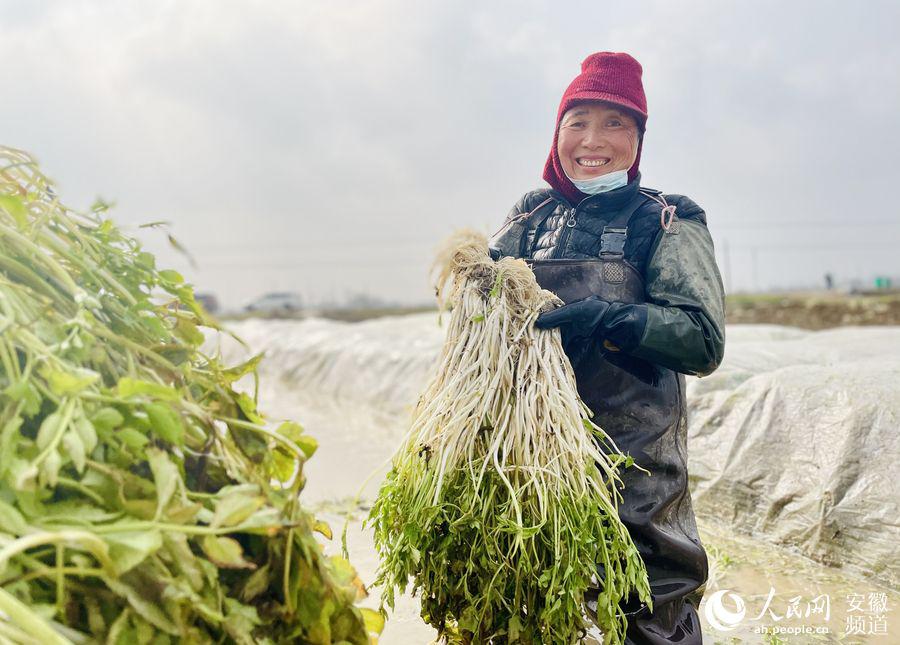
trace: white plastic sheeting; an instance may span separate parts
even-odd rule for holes
[[[729,326],[725,360],[715,373],[703,379],[689,379],[689,468],[696,512],[753,536],[793,548],[817,560],[874,576],[883,583],[897,589],[900,570],[900,341],[900,327],[844,328],[815,332],[775,326]],[[437,357],[443,337],[436,313],[349,323],[320,320],[290,321],[248,320],[229,326],[256,351],[268,353],[261,370],[269,376],[281,378],[307,401],[326,398],[396,419],[414,404]],[[223,351],[231,362],[238,360],[245,352],[232,342],[223,341]]]
[[[288,380],[303,397],[332,397],[344,402],[371,407],[375,411],[392,415],[401,414],[415,403],[445,338],[436,312],[405,316],[387,317],[356,323],[348,323],[321,319],[293,320],[267,320],[251,319],[228,325],[229,329],[244,340],[254,353],[264,351],[267,355],[260,368],[261,372]],[[233,362],[241,359],[245,351],[229,338],[223,337],[222,352],[227,361]]]
[[[728,329],[725,363],[712,375],[689,383],[689,469],[696,512],[730,524],[740,531],[796,548],[814,559],[871,575],[897,589],[900,570],[900,349],[900,327],[842,328],[816,332],[769,326],[736,326]]]

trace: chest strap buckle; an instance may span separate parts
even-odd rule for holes
[[[605,226],[601,235],[600,242],[600,257],[604,259],[621,259],[624,255],[624,248],[627,237],[627,228],[617,227]]]

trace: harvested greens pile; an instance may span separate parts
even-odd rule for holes
[[[616,470],[631,463],[590,419],[590,412],[578,397],[574,376],[556,330],[547,333],[532,326],[539,313],[560,304],[555,295],[540,288],[526,263],[512,258],[491,261],[484,236],[463,231],[451,239],[438,261],[438,298],[449,284],[450,323],[437,370],[417,405],[409,434],[397,453],[370,516],[382,561],[376,583],[385,586],[384,600],[392,608],[395,589],[405,590],[411,575],[414,589],[420,593],[423,618],[437,629],[447,643],[489,643],[568,644],[576,641],[583,626],[583,596],[600,563],[606,569],[596,612],[607,643],[623,643],[626,619],[617,604],[631,592],[650,603],[646,569],[616,510],[621,482]]]
[[[347,560],[325,557],[313,533],[331,533],[297,502],[303,485],[302,466],[317,446],[294,422],[271,429],[256,409],[255,399],[232,389],[236,379],[255,373],[259,357],[231,369],[201,352],[201,326],[216,326],[194,299],[192,290],[175,271],[157,271],[153,257],[115,227],[99,207],[85,216],[61,206],[51,186],[26,154],[0,146],[0,610],[0,643],[263,643],[368,644],[382,625],[380,614],[354,606],[366,592]]]

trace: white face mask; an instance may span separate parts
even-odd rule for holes
[[[609,191],[624,186],[628,183],[628,170],[618,170],[587,180],[576,180],[566,175],[579,191],[588,195],[593,195]]]

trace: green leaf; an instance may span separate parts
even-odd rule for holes
[[[20,491],[33,491],[36,487],[39,472],[37,466],[23,459],[15,457],[11,460],[9,467],[9,480],[15,490]]]
[[[52,413],[45,417],[40,426],[35,440],[38,450],[43,450],[49,446],[52,441],[56,436],[60,422],[62,421],[62,417],[61,413],[57,411]]]
[[[210,560],[217,566],[221,568],[240,569],[255,569],[256,565],[250,562],[244,561],[242,548],[238,542],[232,538],[210,535],[206,535],[201,542],[201,548]]]
[[[126,598],[130,607],[137,616],[164,631],[175,636],[180,633],[179,626],[174,623],[166,610],[170,608],[159,602],[159,596],[155,585],[142,584],[139,577],[134,585],[124,583],[121,578],[119,580],[108,578],[103,581],[118,595]],[[136,632],[132,631],[128,636],[129,640],[122,640],[126,632],[121,633],[115,645],[136,645]],[[132,616],[133,622],[140,622]]]
[[[265,354],[261,353],[254,356],[243,363],[233,367],[223,370],[222,375],[229,384],[241,378],[246,375],[256,371],[260,362],[263,358]]]
[[[517,615],[513,615],[508,622],[508,634],[510,642],[514,642],[519,639],[520,632],[521,628],[521,621]]]
[[[23,535],[27,530],[27,522],[19,510],[7,502],[0,500],[0,531],[18,536]]]
[[[165,451],[150,447],[147,451],[147,457],[157,490],[157,516],[160,516],[171,500],[177,490],[181,480],[177,466],[173,463]]]
[[[478,619],[476,615],[476,610],[474,606],[469,605],[462,611],[458,621],[458,625],[459,629],[472,632],[476,632],[478,627]]]
[[[62,443],[65,448],[68,455],[79,474],[83,473],[86,462],[86,454],[85,447],[78,433],[73,430],[70,430],[62,436]]]
[[[333,534],[329,524],[324,521],[316,520],[313,525],[313,530],[321,534],[330,540],[333,538]]]
[[[91,370],[80,368],[68,372],[45,367],[40,373],[45,377],[52,392],[58,396],[66,396],[72,394],[78,393],[96,383],[100,378],[100,374]]]
[[[236,491],[223,497],[216,503],[214,515],[210,524],[214,527],[227,527],[240,524],[258,510],[265,502],[265,498],[259,495],[252,495],[242,491]]]
[[[117,230],[113,221],[109,219],[101,221],[96,231],[101,238],[107,238]],[[108,209],[108,205],[99,198],[94,203],[91,210],[97,212]],[[103,204],[102,208],[98,206],[102,203]]]
[[[262,416],[258,414],[257,409],[256,402],[245,393],[241,392],[234,396],[234,400],[247,419],[252,422],[258,424],[263,424],[265,421]]]
[[[271,571],[268,563],[255,571],[247,578],[241,589],[240,596],[243,601],[250,601],[257,597],[265,591],[266,591],[270,583]]]
[[[200,331],[195,323],[185,318],[179,318],[176,324],[175,331],[178,336],[189,344],[196,345],[201,345],[205,340],[204,334]]]
[[[156,264],[155,257],[151,253],[142,251],[137,254],[136,259],[136,263],[143,268],[150,270],[155,269]]]
[[[146,329],[150,331],[154,338],[159,339],[168,339],[170,336],[170,331],[166,324],[161,320],[153,315],[149,312],[142,312],[143,315],[140,317],[141,325]]]
[[[165,548],[170,555],[174,566],[180,574],[181,578],[185,580],[193,590],[199,592],[204,588],[204,579],[203,572],[197,557],[190,548],[187,536],[182,533],[171,531],[163,535]]]
[[[166,516],[170,522],[183,524],[196,522],[199,514],[203,509],[202,504],[190,502],[182,495],[182,499],[177,499],[169,504],[165,511]]]
[[[91,422],[96,430],[101,432],[105,431],[109,431],[119,427],[123,424],[124,418],[122,414],[114,408],[110,407],[104,407],[95,413],[91,418]]]
[[[73,500],[55,501],[44,508],[39,519],[69,524],[74,523],[102,523],[117,519],[121,514],[117,512],[111,512],[95,505]]]
[[[271,536],[278,532],[280,529],[295,525],[286,519],[280,510],[274,507],[269,506],[265,506],[250,516],[240,524],[242,533],[258,533],[256,534]]]
[[[304,435],[297,440],[296,442],[307,458],[311,458],[318,448],[318,441],[309,435]]]
[[[384,616],[379,612],[372,609],[363,607],[359,609],[364,621],[365,629],[369,634],[380,635],[383,631],[385,624]]]
[[[45,459],[40,464],[38,481],[40,485],[54,487],[57,485],[59,472],[62,466],[62,459],[57,449],[52,449]]]
[[[90,455],[93,451],[97,444],[97,435],[93,424],[85,416],[79,416],[74,420],[72,425],[82,442],[86,454]]]
[[[146,558],[160,549],[163,543],[161,532],[155,528],[150,530],[113,532],[102,534],[103,539],[108,543],[111,558],[119,575],[123,574],[143,562]]]
[[[229,430],[232,437],[240,449],[253,463],[258,464],[269,458],[270,454],[269,446],[267,438],[263,438],[257,432],[234,425],[230,425]]]
[[[305,434],[301,425],[294,422],[285,422],[278,427],[277,432],[286,438],[296,443],[308,460],[316,451],[318,447],[318,442],[312,437]]]
[[[296,442],[300,437],[304,436],[304,428],[298,423],[290,421],[281,423],[277,429],[277,433],[290,440]]]
[[[233,598],[225,597],[224,602],[226,613],[225,628],[229,635],[240,645],[255,645],[257,642],[252,633],[255,627],[262,624],[255,607],[242,604]]]
[[[141,451],[148,442],[149,444],[149,439],[141,432],[133,428],[127,426],[118,430],[115,435],[124,445],[136,452]]]
[[[276,448],[267,454],[268,460],[268,471],[271,476],[283,483],[290,482],[297,470],[298,461],[295,455],[287,452],[280,448]]]
[[[0,478],[6,473],[16,453],[16,441],[20,436],[19,429],[23,421],[22,417],[17,415],[9,419],[4,425],[2,431],[0,431]]]
[[[184,428],[181,421],[181,417],[169,405],[162,403],[151,403],[143,406],[148,416],[151,426],[156,434],[166,441],[178,446],[183,446],[184,442]]]
[[[297,501],[303,462],[317,447],[298,424],[283,428],[297,447],[259,427],[266,421],[253,395],[235,392],[233,382],[256,377],[260,356],[228,369],[219,354],[206,354],[204,333],[219,326],[199,305],[191,287],[177,271],[157,271],[155,258],[105,216],[109,204],[99,201],[91,213],[67,209],[28,154],[0,146],[0,243],[5,280],[0,280],[0,329],[5,347],[0,373],[0,545],[17,552],[13,539],[62,540],[60,552],[49,541],[8,557],[2,593],[12,594],[29,612],[75,641],[128,645],[228,643],[269,645],[296,642],[368,645],[362,615],[353,603],[359,587],[325,557],[317,531],[328,533]],[[269,477],[270,468],[297,479],[288,491]],[[113,569],[98,577],[74,572],[99,566]],[[235,417],[253,424],[228,424]],[[62,562],[72,571],[53,571]]]
[[[184,280],[183,276],[178,272],[174,270],[161,270],[158,274],[160,279],[164,282],[174,285],[182,284]]]
[[[335,583],[342,588],[346,595],[348,602],[364,598],[368,595],[364,585],[353,566],[343,557],[335,555],[329,558]]]
[[[128,398],[141,395],[148,396],[158,399],[168,401],[174,401],[179,400],[180,396],[177,390],[171,387],[165,385],[128,377],[123,377],[118,381],[117,388],[117,393],[119,397]]]
[[[22,380],[11,384],[3,390],[3,394],[15,401],[24,401],[25,403],[22,411],[29,417],[33,416],[39,412],[41,401],[41,395],[33,384],[27,381]]]

